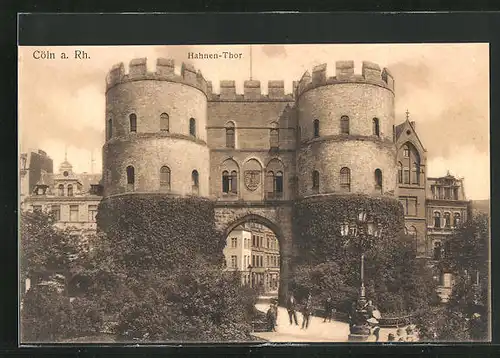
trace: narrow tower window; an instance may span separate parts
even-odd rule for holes
[[[223,171],[222,176],[222,189],[223,193],[229,193],[230,187],[231,178],[228,171]]]
[[[278,171],[274,179],[275,181],[275,186],[274,184],[275,190],[275,192],[277,196],[281,197],[283,193],[283,173],[280,171]]]
[[[192,173],[192,192],[195,196],[196,195],[199,193],[199,175],[197,170],[193,170]]]
[[[265,189],[266,195],[268,198],[272,198],[274,193],[274,172],[272,171],[268,171],[266,175],[265,182]]]
[[[160,116],[160,130],[163,131],[169,132],[169,115],[166,113],[162,113]]]
[[[228,123],[228,124],[226,127],[226,147],[229,148],[235,148],[235,131],[234,124],[232,123]]]
[[[347,134],[347,136],[350,132],[349,123],[349,117],[347,116],[342,116],[341,119],[341,134]]]
[[[73,187],[70,183],[67,188],[68,194],[68,196],[73,196]]]
[[[231,174],[231,191],[233,194],[237,194],[238,190],[237,189],[238,184],[237,181],[237,173],[236,171],[232,171]]]
[[[455,213],[454,216],[454,221],[453,225],[456,229],[460,224],[460,213]]]
[[[373,118],[373,134],[377,136],[379,136],[380,135],[379,120],[378,118]]]
[[[130,132],[137,132],[137,118],[136,114],[132,113],[129,117],[130,123]]]
[[[312,188],[314,192],[318,192],[319,190],[319,184],[320,179],[319,177],[319,173],[316,169],[312,174]]]
[[[170,191],[171,179],[171,173],[170,168],[166,166],[162,166],[160,170],[160,189],[163,191]]]
[[[190,118],[189,123],[189,132],[191,136],[196,137],[196,120],[194,118]]]
[[[270,147],[271,149],[275,149],[279,147],[279,130],[275,128],[274,128],[270,130]]]
[[[317,119],[315,119],[313,123],[314,129],[314,133],[313,137],[316,138],[320,137],[319,136],[319,120]]]
[[[126,168],[127,180],[127,189],[128,191],[132,191],[134,190],[135,180],[135,171],[133,166],[129,166]]]
[[[342,190],[345,191],[350,192],[351,176],[350,168],[344,167],[340,170],[340,185]]]
[[[375,181],[376,189],[382,189],[382,171],[380,169],[376,169],[375,172]]]
[[[62,184],[61,183],[58,187],[58,195],[60,196],[64,196],[64,185]]]
[[[111,118],[109,119],[108,119],[107,136],[107,138],[108,140],[112,138],[113,128],[113,122]]]

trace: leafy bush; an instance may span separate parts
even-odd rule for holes
[[[477,213],[455,231],[448,241],[450,249],[446,257],[440,264],[440,268],[452,273],[455,277],[451,295],[439,317],[429,314],[419,317],[418,327],[424,340],[451,341],[485,341],[489,339],[489,333],[488,329],[490,312],[488,308],[489,284],[489,218],[487,214]]]
[[[89,290],[94,297],[98,297],[107,314],[117,315],[117,333],[125,340],[138,340],[150,342],[167,341],[227,341],[250,340],[252,308],[256,298],[255,294],[248,296],[248,290],[240,285],[241,279],[236,273],[225,273],[222,266],[225,238],[215,230],[213,202],[198,198],[176,198],[154,195],[130,195],[103,201],[99,207],[98,226],[107,233],[107,238],[92,254],[94,266],[86,272],[95,284]],[[113,301],[119,294],[125,297],[118,303]]]
[[[225,238],[215,230],[214,216],[214,202],[200,198],[181,198],[167,197],[163,195],[131,195],[112,198],[101,202],[97,217],[98,227],[106,233],[113,252],[119,252],[119,264],[126,268],[128,275],[134,271],[140,272],[158,268],[170,270],[185,266],[187,262],[192,261],[193,253],[200,253],[205,254],[211,263],[218,264],[223,262],[223,249],[225,245]]]
[[[239,284],[240,278],[233,274],[223,274],[220,267],[212,266],[198,257],[199,267],[186,270],[180,269],[169,272],[161,271],[156,271],[147,275],[139,282],[131,282],[130,289],[135,293],[135,299],[126,303],[120,313],[118,319],[119,324],[117,332],[126,339],[136,339],[149,342],[162,341],[238,341],[250,339],[251,325],[248,302],[247,291]]]
[[[102,324],[102,314],[97,302],[87,300],[82,298],[78,298],[71,302],[68,297],[64,295],[51,285],[38,285],[30,289],[26,294],[23,300],[23,308],[21,311],[21,330],[23,342],[56,342],[75,337],[95,334],[100,331]]]
[[[404,218],[402,208],[397,201],[387,198],[372,198],[364,196],[336,196],[338,197],[306,199],[296,203],[294,209],[294,217],[295,245],[301,257],[296,257],[293,278],[293,286],[299,293],[310,290],[318,305],[330,296],[339,311],[347,312],[358,295],[360,284],[360,252],[362,243],[359,237],[355,239],[351,237],[351,243],[346,245],[346,240],[341,235],[341,224],[355,221],[361,208],[368,213],[368,219],[379,223],[383,234],[371,245],[365,246],[365,283],[367,299],[371,299],[384,315],[394,315],[412,313],[437,302],[436,285],[429,270],[416,259],[412,242],[404,236]]]

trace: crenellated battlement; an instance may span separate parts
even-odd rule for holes
[[[175,73],[175,61],[172,59],[158,58],[156,62],[156,72],[151,72],[147,70],[147,58],[138,58],[130,61],[128,74],[126,74],[124,64],[120,63],[112,67],[106,79],[106,91],[115,86],[121,83],[144,80],[150,80],[167,81],[185,84],[196,88],[200,90],[210,97],[212,91],[211,83],[207,82],[200,71],[197,71],[194,66],[188,63],[182,63],[180,74]]]
[[[394,79],[387,68],[381,69],[377,64],[366,61],[362,62],[361,74],[355,74],[355,70],[354,61],[337,61],[335,66],[336,72],[334,77],[327,77],[327,64],[316,65],[310,74],[307,70],[295,86],[294,82],[295,95],[297,98],[306,91],[314,88],[327,85],[343,83],[364,83],[376,85],[386,88],[394,92]]]
[[[236,90],[236,82],[232,80],[220,80],[220,93],[218,94],[213,93],[208,99],[215,102],[220,101],[293,101],[294,99],[292,94],[285,94],[284,85],[284,80],[272,80],[268,81],[268,94],[262,94],[261,82],[257,80],[250,80],[244,81],[243,94],[237,93]],[[212,85],[209,81],[209,88],[212,89]]]

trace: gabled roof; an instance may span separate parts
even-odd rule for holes
[[[398,141],[402,133],[403,133],[407,130],[410,130],[425,153],[427,151],[426,150],[421,141],[415,129],[411,123],[407,118],[403,123],[400,124],[395,127],[396,142]]]

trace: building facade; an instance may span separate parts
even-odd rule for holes
[[[85,173],[79,174],[74,173],[72,166],[66,159],[60,166],[57,173],[47,172],[42,172],[38,181],[37,181],[29,195],[25,195],[22,204],[23,209],[28,210],[37,210],[53,213],[56,221],[55,226],[61,229],[69,229],[72,234],[84,237],[88,233],[95,233],[97,229],[96,222],[97,209],[102,197],[102,191],[100,183],[101,174],[89,174]]]
[[[256,288],[261,287],[266,292],[278,292],[280,272],[279,243],[274,232],[261,224],[248,222],[241,225],[232,231],[227,238],[226,246],[223,253],[225,257],[227,270],[232,271],[239,271],[242,276],[242,284],[251,286]]]

